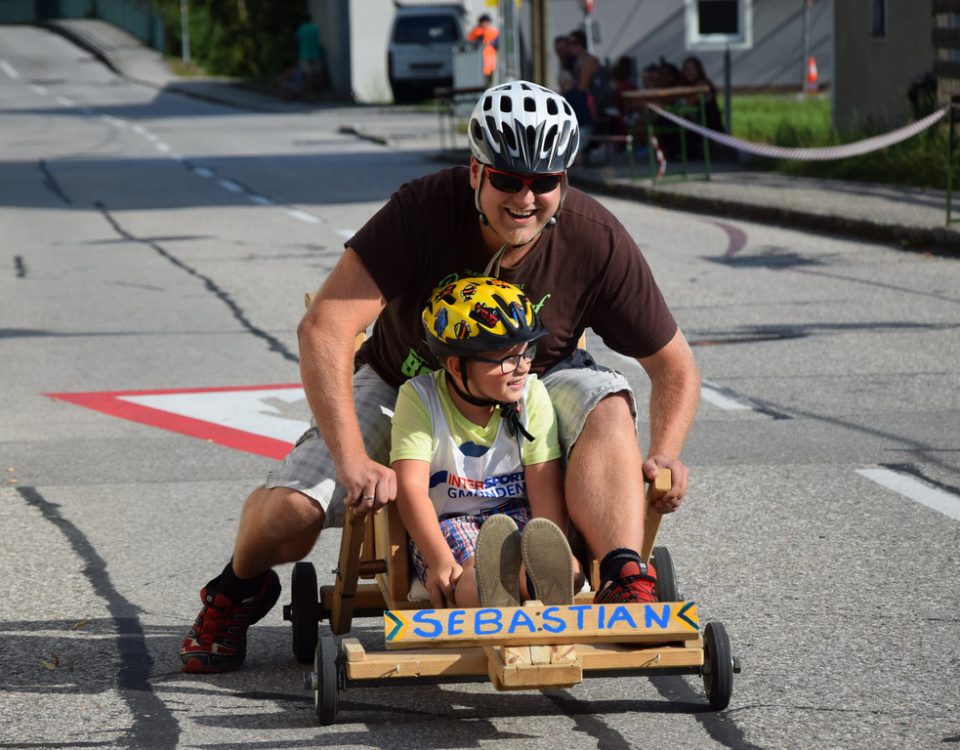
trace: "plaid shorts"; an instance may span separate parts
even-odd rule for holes
[[[496,514],[507,514],[516,521],[518,528],[522,530],[531,517],[529,506],[526,501],[513,500],[502,505],[475,515],[459,515],[440,518],[440,529],[457,562],[462,565],[466,560],[474,555],[478,533],[484,521],[489,517]],[[410,557],[415,572],[420,581],[426,583],[428,565],[411,538],[409,542]]]
[[[268,473],[264,486],[268,488],[287,487],[298,491],[317,501],[325,511],[325,527],[338,527],[343,526],[345,490],[335,481],[336,469],[331,454],[315,425],[303,434],[289,454]],[[389,465],[389,448],[391,433],[391,421],[397,400],[397,390],[388,385],[369,366],[364,365],[353,375],[353,393],[357,414],[367,453],[370,458],[385,465]]]

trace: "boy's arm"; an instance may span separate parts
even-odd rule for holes
[[[456,561],[441,531],[435,508],[427,492],[429,480],[430,464],[426,461],[406,459],[397,461],[391,465],[397,476],[397,507],[406,530],[420,551],[429,569],[426,585],[432,604],[439,608],[454,605],[454,586],[463,570]]]

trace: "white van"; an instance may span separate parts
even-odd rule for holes
[[[395,102],[408,102],[432,97],[435,86],[453,86],[453,61],[454,47],[465,40],[464,26],[466,18],[466,9],[460,4],[398,4],[389,38],[388,51],[388,75]]]

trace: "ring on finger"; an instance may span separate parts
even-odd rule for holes
[[[370,500],[374,500],[376,496],[372,495],[367,495],[369,496],[363,496],[362,499],[364,501]]]

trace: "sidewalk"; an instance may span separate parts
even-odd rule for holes
[[[897,245],[903,248],[960,256],[960,225],[945,226],[946,191],[786,176],[779,173],[744,169],[737,165],[719,165],[710,180],[700,179],[652,181],[635,177],[624,155],[617,155],[608,165],[571,168],[570,183],[587,190],[679,210],[725,216]],[[249,111],[262,112],[308,112],[326,108],[330,105],[286,101],[228,79],[202,78],[179,78],[172,74],[164,58],[127,33],[103,21],[85,19],[52,21],[47,26],[90,52],[120,74],[144,84]],[[344,113],[340,131],[383,144],[388,148],[433,151],[440,161],[467,162],[466,138],[460,135],[453,151],[442,152],[437,114],[412,108],[366,108],[357,106]],[[649,170],[644,159],[638,159],[636,174],[645,175]],[[667,165],[667,176],[675,174],[679,165]]]

